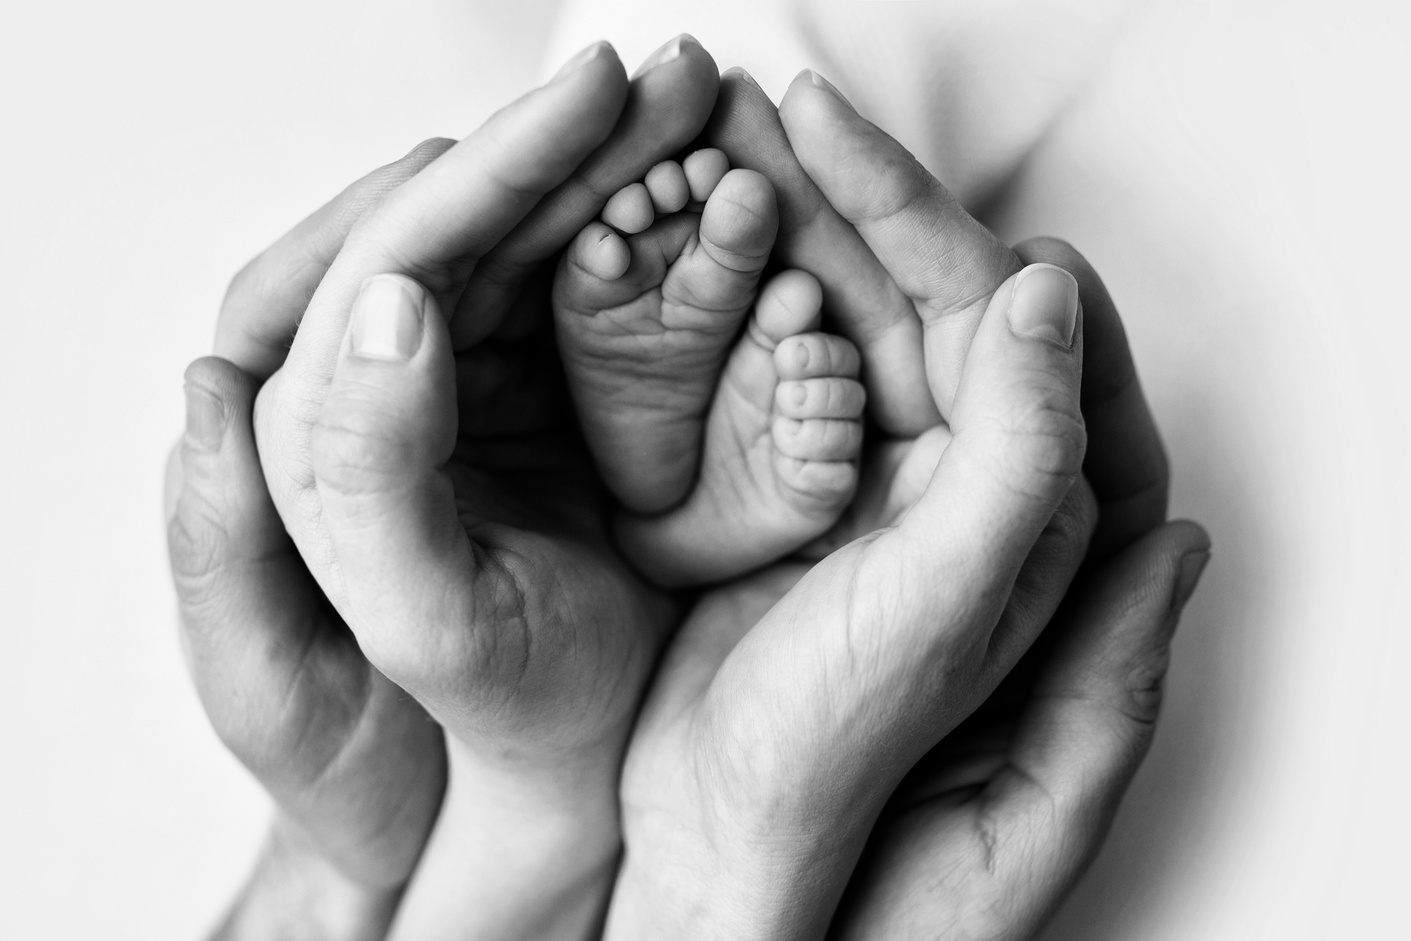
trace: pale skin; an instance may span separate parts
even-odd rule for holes
[[[418,367],[418,363],[416,363],[415,358],[418,354],[422,354],[426,349],[426,347],[418,347],[418,351],[416,351],[416,354],[413,354],[413,360],[407,365],[411,365],[412,369]],[[432,319],[423,319],[423,327],[426,324],[432,323]],[[421,338],[425,341],[425,336]],[[451,346],[447,342],[447,347]],[[376,368],[382,368],[380,367],[373,367]],[[378,363],[382,363],[379,360]],[[226,390],[229,392],[229,389]],[[340,366],[344,364],[340,364]],[[405,386],[401,388],[405,388]],[[435,341],[435,339],[432,340]],[[411,288],[414,289],[416,288]]]
[[[771,139],[765,121],[781,120],[812,189],[801,196],[780,196],[781,203],[827,197],[805,226],[781,231],[780,244],[795,254],[825,255],[845,243],[817,219],[836,209],[901,286],[922,335],[929,386],[947,425],[916,440],[885,445],[884,480],[862,486],[880,494],[881,518],[849,520],[855,535],[883,528],[837,549],[804,577],[797,605],[788,594],[736,645],[717,640],[683,661],[669,651],[629,750],[623,785],[627,856],[609,918],[609,936],[812,937],[823,931],[873,823],[904,774],[994,688],[1056,610],[1094,534],[1098,499],[1115,512],[1096,538],[1100,557],[1164,518],[1165,463],[1108,302],[1100,298],[1098,389],[1117,377],[1112,393],[1092,398],[1102,438],[1091,462],[1084,462],[1085,427],[1079,415],[1081,339],[1057,356],[1054,343],[1012,344],[995,324],[1016,316],[1023,278],[1054,269],[1029,268],[1015,281],[1021,260],[976,224],[895,142],[857,116],[826,82],[807,72],[790,89],[777,120],[768,106],[717,111],[716,126],[753,119],[737,139],[757,149]],[[726,76],[724,94],[751,97],[758,91],[742,77]],[[961,455],[966,439],[981,450],[1010,451],[1004,462]],[[879,637],[853,620],[875,611],[889,631]],[[945,572],[947,585],[937,594],[916,593],[932,572]],[[1077,289],[1045,274],[1051,304]],[[1014,595],[973,592],[989,580],[1014,587]],[[1035,254],[1076,259],[1064,246],[1044,245]],[[786,157],[740,157],[766,167]],[[1090,467],[1100,497],[1077,474]],[[916,500],[895,490],[921,484]],[[685,767],[689,778],[660,786]]]
[[[723,581],[776,561],[826,532],[837,520],[855,492],[866,393],[857,377],[861,357],[850,341],[822,331],[822,290],[813,275],[797,270],[781,272],[759,287],[779,223],[772,186],[761,174],[730,168],[722,152],[703,148],[678,163],[667,160],[610,199],[601,220],[584,228],[565,253],[555,281],[554,306],[559,351],[584,433],[603,479],[620,504],[613,530],[627,560],[657,585],[676,587]]]

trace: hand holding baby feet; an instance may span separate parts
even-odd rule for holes
[[[747,328],[740,334],[778,230],[773,188],[753,171],[729,170],[723,153],[704,149],[677,163],[665,162],[609,199],[601,221],[586,226],[565,256],[555,288],[555,310],[561,352],[582,424],[604,479],[624,506],[616,531],[625,553],[652,579],[663,585],[695,584],[728,577],[772,561],[829,529],[855,487],[864,400],[857,350],[844,339],[820,333],[822,294],[816,279],[800,271],[783,272],[763,290]],[[703,204],[702,212],[684,211],[691,203]]]

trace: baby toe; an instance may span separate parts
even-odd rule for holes
[[[681,211],[690,201],[691,193],[685,172],[680,164],[675,161],[664,161],[654,166],[646,175],[644,182],[656,212],[660,214],[669,214]]]
[[[630,267],[631,253],[627,242],[611,228],[600,222],[591,222],[581,231],[572,244],[569,251],[569,261],[594,277],[606,281],[614,281],[622,277]]]
[[[787,336],[774,350],[775,366],[781,380],[800,380],[832,376],[857,377],[860,371],[860,356],[856,347],[844,338],[819,332]]]
[[[772,440],[776,451],[783,456],[806,461],[834,461],[845,462],[854,460],[860,452],[863,433],[862,423],[856,420],[814,419],[799,420],[780,416],[775,419],[771,428]]]
[[[754,319],[759,333],[763,335],[762,345],[772,350],[786,338],[793,335],[816,330],[821,326],[822,287],[814,276],[802,270],[790,269],[775,275],[761,289],[756,305]]]
[[[865,408],[866,394],[863,385],[855,379],[837,377],[819,378],[781,382],[776,388],[775,405],[778,413],[787,418],[802,420],[823,418],[853,420],[860,419]]]
[[[801,496],[823,509],[839,509],[848,503],[856,489],[859,473],[855,463],[846,461],[826,461],[804,460],[775,454],[775,472],[780,483],[796,496]]]
[[[683,163],[683,168],[689,187],[691,199],[697,202],[704,203],[729,171],[729,161],[723,151],[713,148],[708,148],[691,153]]]
[[[762,174],[751,170],[737,169],[728,172],[713,191],[703,210],[699,231],[701,241],[716,259],[733,270],[761,270],[773,246],[778,229],[778,209],[773,188]]]
[[[609,199],[602,212],[602,220],[621,232],[629,234],[636,234],[644,231],[650,227],[655,217],[653,202],[645,184],[637,181],[620,190]]]

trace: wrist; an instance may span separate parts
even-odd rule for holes
[[[273,941],[315,939],[322,941],[382,941],[397,909],[403,887],[370,886],[352,879],[331,862],[300,827],[281,814],[276,816],[249,880],[212,936],[212,941]]]
[[[615,770],[609,764],[555,768],[507,767],[471,756],[455,744],[450,747],[450,777],[441,813],[392,931],[392,938],[420,941],[469,937],[521,937],[573,941],[596,936],[617,869],[621,846]]]

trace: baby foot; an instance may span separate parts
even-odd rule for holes
[[[856,491],[866,391],[857,379],[861,361],[857,348],[845,339],[819,332],[823,291],[815,277],[793,269],[774,277],[761,292],[752,320],[730,356],[709,411],[699,478],[686,500],[675,509],[654,517],[622,513],[615,524],[620,546],[636,566],[659,585],[680,586],[722,580],[776,560],[823,534],[838,520]]]
[[[566,252],[553,290],[560,351],[580,419],[603,479],[621,503],[634,513],[651,514],[665,512],[685,500],[698,470],[705,421],[722,367],[753,301],[779,225],[774,191],[762,174],[730,168],[722,151],[710,149],[695,152],[681,163],[669,161],[655,165],[642,182],[629,185],[609,199],[600,222],[589,223]]]

